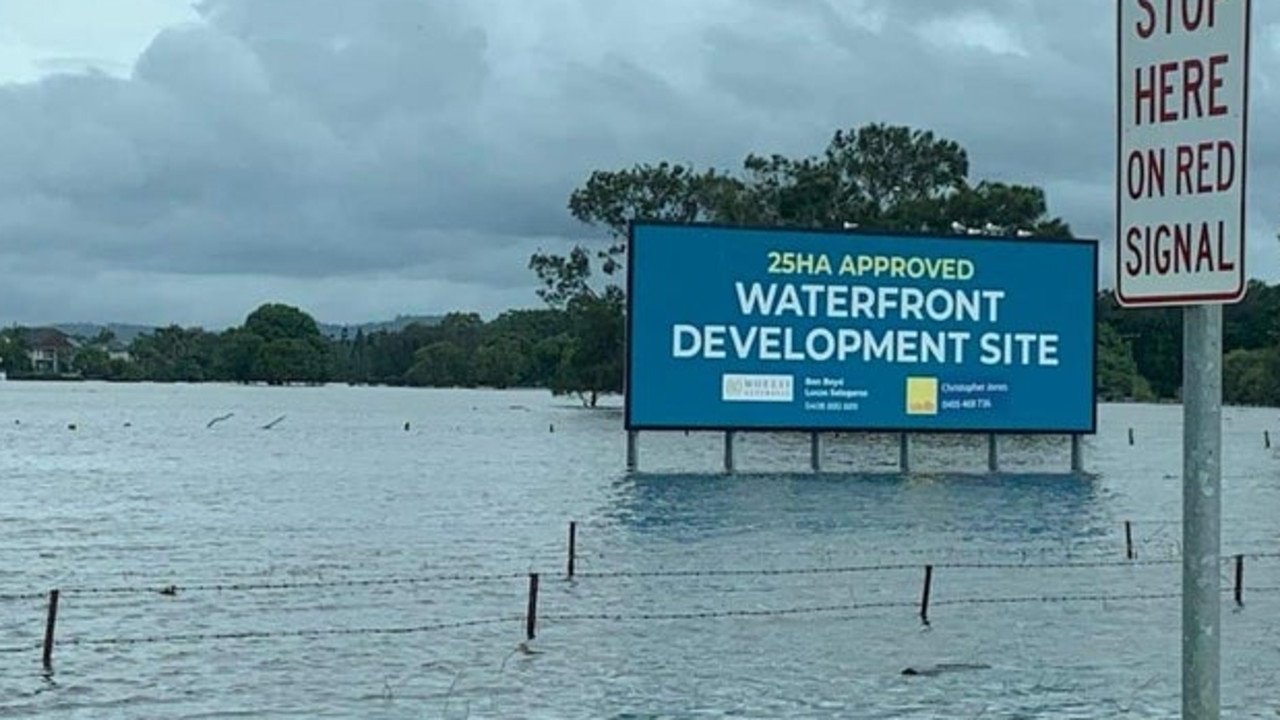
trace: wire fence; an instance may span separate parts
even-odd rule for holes
[[[1083,569],[1168,567],[1181,564],[1181,557],[1137,559],[1129,547],[1126,559],[1034,558],[1035,553],[1020,552],[1022,561],[965,560],[919,563],[894,562],[796,567],[605,569],[578,572],[577,523],[570,524],[566,579],[590,585],[616,580],[810,576],[831,577],[856,574],[876,576],[908,572],[925,573],[920,597],[766,608],[711,608],[645,612],[552,610],[549,614],[537,612],[540,573],[520,572],[470,573],[439,573],[408,576],[273,582],[238,582],[153,585],[114,585],[70,587],[44,592],[0,593],[0,602],[15,603],[48,599],[44,641],[0,646],[0,656],[41,651],[47,668],[52,661],[59,597],[123,597],[149,595],[173,596],[192,593],[238,593],[460,584],[470,587],[529,578],[529,591],[525,613],[397,626],[242,630],[153,634],[117,637],[88,637],[75,634],[55,640],[58,647],[105,646],[362,635],[405,635],[524,623],[526,640],[534,639],[538,623],[610,622],[627,623],[844,614],[851,617],[866,616],[872,611],[912,609],[926,626],[930,623],[928,612],[935,607],[1040,604],[1149,602],[1180,599],[1181,592],[1154,592],[1135,586],[1133,592],[1096,592],[947,597],[932,597],[931,585],[935,570],[1026,572]],[[1220,591],[1231,594],[1237,607],[1243,607],[1245,565],[1280,559],[1280,551],[1256,551],[1222,556],[1226,583]],[[1250,594],[1280,594],[1280,586],[1260,585],[1246,588]],[[559,597],[560,602],[580,602],[581,598]]]
[[[1182,564],[1180,558],[1124,560],[1065,560],[1011,562],[993,561],[948,561],[921,563],[887,563],[800,567],[765,567],[581,571],[573,573],[573,578],[602,580],[615,579],[715,577],[758,577],[853,574],[920,570],[927,565],[939,569],[1038,570],[1172,566]],[[63,596],[82,595],[172,595],[197,592],[244,592],[421,585],[441,583],[491,583],[527,578],[527,571],[481,574],[444,574],[400,577],[245,583],[200,583],[188,585],[131,585],[70,587],[59,590]],[[1219,557],[1226,566],[1238,559],[1261,561],[1280,559],[1280,552],[1251,552]],[[47,592],[0,593],[0,602],[38,600],[47,597]]]
[[[483,618],[400,627],[323,628],[313,629],[215,632],[203,633],[177,633],[127,637],[75,637],[58,640],[58,646],[116,646],[146,644],[363,635],[408,635],[492,625],[529,623],[529,615],[510,615],[503,617]],[[559,623],[598,621],[626,623],[662,621],[707,620],[738,618],[772,618],[891,609],[919,609],[920,603],[910,601],[871,601],[817,606],[673,612],[645,612],[631,613],[609,612],[557,613],[538,615],[536,621]],[[931,601],[932,607],[1030,604],[1111,603],[1170,600],[1182,597],[1176,592],[1158,593],[1099,593],[947,598]],[[41,642],[0,648],[0,654],[27,653],[43,649]],[[1253,594],[1280,594],[1280,586],[1249,588]],[[1234,593],[1234,587],[1222,587],[1221,593]]]

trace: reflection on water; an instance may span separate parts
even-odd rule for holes
[[[638,474],[623,474],[625,439],[617,409],[590,411],[531,392],[8,383],[0,387],[0,639],[0,664],[0,707],[7,716],[86,717],[334,716],[339,717],[894,717],[1170,717],[1177,713],[1179,589],[1180,443],[1179,407],[1104,406],[1099,435],[1086,439],[1087,476],[1070,476],[1068,442],[1054,437],[1002,437],[1002,474],[987,476],[984,438],[933,436],[915,441],[913,474],[899,475],[896,436],[829,438],[822,476],[809,473],[806,435],[739,435],[735,450],[739,474],[724,476],[722,437],[708,433],[644,434]],[[1250,558],[1244,609],[1223,598],[1224,698],[1231,717],[1276,717],[1280,629],[1268,620],[1280,605],[1280,558]],[[1272,412],[1229,410],[1224,419],[1223,553],[1279,552],[1277,450],[1263,446]],[[62,588],[54,676],[42,677],[39,654],[46,591]],[[522,653],[529,571],[541,574],[535,653]],[[578,521],[577,578],[565,579],[568,521]],[[918,618],[925,564],[933,565],[928,628]],[[1132,521],[1140,563],[1124,563],[1124,521]],[[902,669],[950,665],[967,670],[902,676]]]

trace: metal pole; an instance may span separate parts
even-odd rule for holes
[[[1220,594],[1221,418],[1222,310],[1220,304],[1184,307],[1183,427],[1183,549],[1182,646],[1182,717],[1186,719],[1215,720],[1220,719]]]
[[[1082,437],[1078,434],[1073,434],[1071,437],[1071,471],[1076,474],[1083,473],[1084,468],[1083,457]]]
[[[821,466],[822,446],[821,435],[816,432],[811,433],[810,462],[812,472],[817,473],[821,473]]]
[[[724,437],[724,468],[726,473],[731,474],[734,472],[734,431],[730,430],[725,432]]]
[[[998,436],[993,433],[988,435],[988,469],[990,473],[997,473],[999,469],[998,450]]]
[[[910,451],[911,447],[910,436],[906,433],[899,434],[899,461],[901,473],[910,473],[911,464]]]

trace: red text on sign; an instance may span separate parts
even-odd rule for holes
[[[1129,227],[1125,236],[1126,260],[1124,265],[1125,273],[1131,276],[1218,272],[1229,272],[1235,269],[1235,263],[1226,257],[1226,223],[1222,220],[1213,223],[1201,222]]]
[[[1163,147],[1131,151],[1126,161],[1126,191],[1131,199],[1162,197],[1169,195],[1168,187],[1170,160],[1173,162],[1173,195],[1198,195],[1227,192],[1233,188],[1237,177],[1235,145],[1229,139],[1178,145],[1171,149]]]
[[[1225,82],[1221,74],[1222,66],[1230,62],[1227,54],[1219,54],[1208,57],[1207,61],[1198,58],[1190,58],[1179,61],[1168,61],[1135,69],[1135,125],[1174,122],[1185,119],[1222,116],[1228,113],[1228,107],[1219,101],[1218,94]]]
[[[1143,18],[1136,23],[1136,32],[1141,39],[1149,38],[1158,31],[1166,35],[1170,35],[1177,31],[1194,32],[1205,26],[1211,29],[1216,25],[1216,5],[1223,0],[1136,0],[1143,13]]]

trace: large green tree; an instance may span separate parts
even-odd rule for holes
[[[737,174],[670,161],[635,165],[627,169],[594,171],[569,197],[568,208],[573,217],[600,232],[603,242],[593,248],[579,243],[564,254],[537,251],[528,263],[541,282],[538,295],[551,307],[576,317],[557,376],[560,391],[581,393],[589,405],[602,393],[617,392],[622,379],[623,308],[619,276],[625,264],[628,225],[633,220],[703,221],[805,228],[843,228],[847,222],[877,230],[949,233],[957,222],[988,234],[1070,236],[1070,228],[1062,219],[1048,216],[1045,195],[1040,188],[986,180],[970,182],[968,153],[956,142],[928,131],[884,124],[872,124],[835,132],[822,153],[808,157],[748,154]],[[615,346],[617,357],[606,363],[601,351]]]
[[[329,368],[328,346],[312,316],[296,307],[280,303],[267,303],[258,307],[248,315],[239,336],[235,338],[236,348],[226,359],[235,368],[249,371],[247,379],[277,385],[292,383],[319,383],[327,380]]]
[[[691,164],[665,161],[617,170],[596,170],[569,197],[568,208],[574,218],[602,232],[604,242],[593,251],[580,244],[565,254],[537,252],[528,263],[542,283],[541,297],[553,306],[561,306],[597,281],[615,284],[624,263],[628,222],[634,220],[705,221],[790,227],[838,229],[851,222],[868,229],[925,232],[950,232],[954,222],[995,234],[1069,237],[1071,228],[1060,218],[1049,216],[1042,188],[986,180],[971,182],[967,152],[956,142],[927,131],[875,122],[855,129],[836,131],[821,154],[804,158],[748,153],[737,175],[714,168],[700,170]]]

